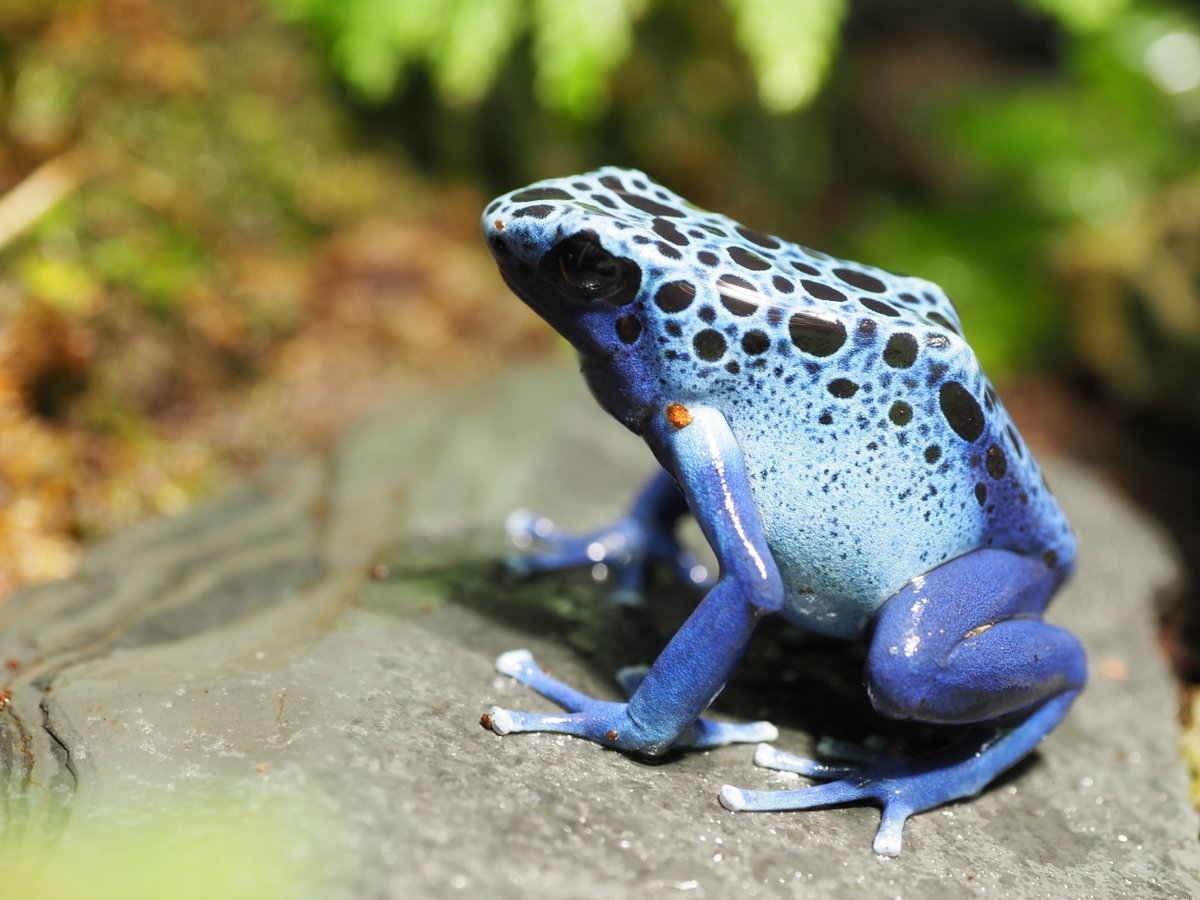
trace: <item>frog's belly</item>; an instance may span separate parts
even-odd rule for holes
[[[960,486],[950,479],[934,490],[902,465],[884,473],[847,468],[834,470],[829,466],[813,466],[752,481],[766,537],[786,586],[785,616],[803,628],[829,636],[851,639],[861,636],[874,612],[912,578],[981,545],[984,524],[969,484]]]

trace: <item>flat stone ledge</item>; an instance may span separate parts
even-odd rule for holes
[[[616,697],[615,666],[652,657],[690,602],[678,589],[664,590],[664,609],[634,614],[607,606],[604,588],[572,575],[519,585],[500,574],[501,524],[510,508],[526,505],[583,529],[615,515],[652,464],[643,445],[598,411],[575,372],[557,368],[520,371],[484,384],[410,391],[346,435],[328,460],[296,460],[190,516],[135,528],[89,554],[78,579],[27,590],[0,608],[0,651],[11,696],[0,719],[0,807],[9,851],[66,868],[117,835],[175,835],[222,854],[225,896],[369,897],[662,895],[823,896],[1190,897],[1200,895],[1197,825],[1178,753],[1175,690],[1154,642],[1155,605],[1178,574],[1163,534],[1084,471],[1059,463],[1049,475],[1080,535],[1081,569],[1049,617],[1081,635],[1091,656],[1091,686],[1036,756],[981,797],[912,819],[900,859],[880,860],[869,851],[879,813],[872,807],[780,814],[733,814],[716,803],[722,783],[761,789],[801,782],[753,767],[751,747],[733,747],[647,764],[575,739],[543,735],[496,736],[476,724],[488,705],[549,709],[549,704],[491,670],[498,653],[524,645],[565,680],[600,696]],[[850,653],[766,637],[716,708],[719,714],[746,719],[766,709],[781,726],[780,748],[804,753],[820,731],[845,731],[864,706]]]

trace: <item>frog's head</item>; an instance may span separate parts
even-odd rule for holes
[[[484,236],[508,287],[574,345],[586,357],[608,359],[631,348],[643,329],[638,310],[645,274],[635,244],[645,242],[655,215],[684,216],[684,211],[664,204],[654,194],[680,202],[641,173],[607,167],[585,175],[543,181],[499,197],[486,207],[481,224]]]

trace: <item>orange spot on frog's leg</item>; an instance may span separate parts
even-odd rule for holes
[[[493,225],[496,231],[502,231],[506,228],[504,220],[500,219],[495,219]]]
[[[689,410],[684,405],[673,402],[667,405],[666,415],[667,419],[675,428],[680,429],[688,426],[693,422],[693,418]]]

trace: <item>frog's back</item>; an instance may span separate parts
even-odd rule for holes
[[[838,259],[744,227],[727,217],[701,210],[637,172],[610,168],[574,178],[544,182],[514,197],[534,202],[534,215],[553,217],[555,204],[581,206],[595,214],[587,223],[617,257],[636,260],[643,274],[636,303],[624,318],[628,359],[624,393],[640,392],[666,400],[713,405],[726,413],[744,455],[769,545],[787,584],[791,617],[813,630],[843,637],[859,635],[876,608],[910,579],[978,547],[993,547],[1042,556],[1065,575],[1075,555],[1071,531],[1031,457],[961,334],[957,313],[943,292],[929,282]]]

